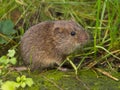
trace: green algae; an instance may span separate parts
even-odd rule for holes
[[[64,72],[53,70],[48,70],[50,71],[46,71],[41,73],[31,73],[33,72],[29,73],[23,72],[21,73],[25,75],[28,77],[32,78],[34,82],[34,85],[31,87],[26,87],[25,89],[19,88],[19,90],[119,90],[120,88],[120,81],[117,81],[113,80],[110,78],[92,70],[80,70],[77,76],[76,76],[74,72],[70,71],[72,72]],[[16,74],[16,72],[13,72],[13,75],[12,72],[9,78],[10,79],[11,77],[14,81],[14,78],[18,76],[19,75],[21,74]],[[120,76],[120,74],[116,72],[116,74],[114,71],[112,75],[117,76],[118,80]]]

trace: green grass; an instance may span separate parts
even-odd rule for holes
[[[73,19],[80,24],[88,31],[92,33],[92,37],[94,37],[94,39],[91,45],[85,48],[83,53],[80,53],[74,56],[76,56],[84,57],[89,58],[90,57],[93,62],[97,61],[92,67],[102,61],[106,61],[108,65],[108,67],[113,67],[113,63],[108,60],[111,59],[115,59],[120,60],[119,58],[120,54],[120,22],[120,1],[118,0],[90,0],[92,1],[84,0],[71,0],[73,1],[67,0],[26,0],[28,1],[22,0],[1,0],[0,3],[0,21],[4,20],[9,19],[13,21],[15,25],[15,29],[19,32],[15,35],[13,40],[17,43],[19,43],[20,39],[20,38],[29,27],[43,21],[50,20],[62,20],[60,19],[68,20]],[[12,47],[16,44],[11,44],[12,42],[7,43]],[[0,47],[1,49],[6,47],[8,46],[2,45]],[[74,68],[78,68],[76,67],[73,65]],[[81,63],[81,61],[79,65],[80,67]]]

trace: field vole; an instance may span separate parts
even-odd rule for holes
[[[30,65],[31,70],[38,69],[46,68],[55,64],[56,64],[59,66],[63,61],[67,55],[71,53],[79,47],[84,44],[88,41],[89,37],[88,33],[79,25],[73,21],[57,20],[59,21],[48,21],[42,22],[38,24],[33,26],[27,30],[21,40],[20,49],[21,47],[21,52],[23,59],[25,63],[26,64]]]

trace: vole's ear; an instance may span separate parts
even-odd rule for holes
[[[59,27],[56,27],[54,28],[52,33],[54,37],[52,38],[56,41],[57,40],[58,41],[62,38],[60,37],[64,37],[65,36],[63,31],[64,30]]]
[[[59,27],[55,27],[54,30],[54,34],[59,34],[63,33],[63,29]]]

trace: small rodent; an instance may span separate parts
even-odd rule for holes
[[[71,20],[60,20],[56,21],[48,21],[42,22],[29,28],[25,33],[21,39],[20,50],[21,48],[21,54],[23,59],[25,63],[25,64],[30,65],[31,70],[40,69],[46,68],[51,66],[55,64],[59,65],[58,66],[64,61],[66,56],[71,53],[82,45],[86,43],[89,39],[89,34],[85,31],[83,27]]]

